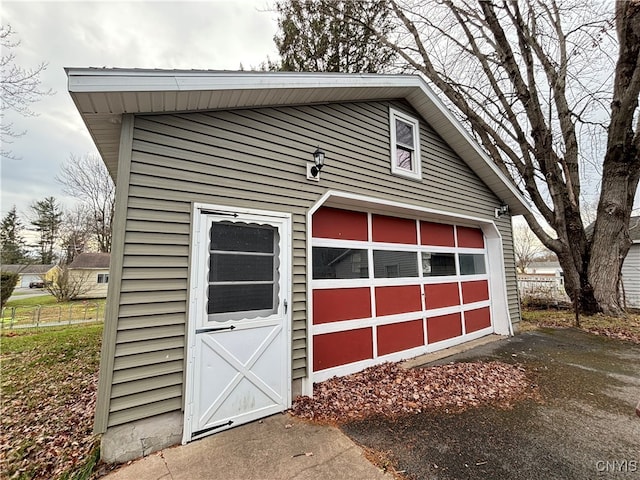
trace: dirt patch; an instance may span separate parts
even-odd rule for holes
[[[611,317],[600,314],[589,316],[580,316],[580,324],[583,331],[619,340],[622,340],[640,344],[640,314],[631,312],[621,317]],[[554,328],[570,328],[575,327],[575,314],[570,310],[537,310],[527,309],[523,311],[523,320],[520,325],[524,330],[528,330],[547,327]]]
[[[341,427],[346,434],[365,447],[385,452],[397,469],[410,479],[519,479],[544,478],[555,479],[578,478],[636,478],[640,469],[640,418],[636,417],[634,409],[640,395],[640,347],[633,343],[617,341],[572,329],[547,329],[542,331],[528,332],[507,340],[485,345],[439,362],[499,362],[517,364],[535,375],[544,402],[524,400],[505,410],[488,404],[460,412],[427,411],[419,414],[390,418],[381,416],[352,422]]]

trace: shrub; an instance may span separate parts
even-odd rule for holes
[[[6,303],[11,296],[16,286],[19,279],[19,274],[12,272],[0,272],[0,307],[4,307]]]

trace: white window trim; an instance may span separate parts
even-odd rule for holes
[[[421,180],[421,165],[420,142],[420,132],[419,123],[417,119],[407,115],[400,111],[390,108],[389,111],[389,124],[391,139],[391,170],[392,174],[417,180]],[[395,123],[397,119],[403,121],[412,125],[414,129],[414,170],[409,170],[397,166],[397,143]]]

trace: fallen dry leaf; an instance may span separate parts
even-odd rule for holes
[[[314,398],[297,397],[291,410],[292,415],[323,423],[339,424],[376,415],[391,416],[420,413],[426,410],[439,409],[458,411],[484,404],[493,404],[507,408],[519,399],[537,397],[537,388],[528,378],[522,366],[493,361],[489,362],[457,363],[445,365],[405,370],[395,363],[385,363],[348,376],[332,378],[314,385]]]

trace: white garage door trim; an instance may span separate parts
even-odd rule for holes
[[[494,221],[489,219],[459,214],[351,193],[329,190],[307,211],[307,250],[309,259],[313,247],[312,230],[312,215],[320,208],[325,206],[348,210],[354,210],[390,216],[410,217],[455,224],[462,226],[479,227],[485,236],[486,261],[489,274],[490,307],[493,332],[502,335],[513,335],[511,319],[508,305],[502,241],[501,235]],[[307,357],[308,375],[303,379],[302,394],[312,396],[314,376],[312,372],[313,358],[313,280],[310,273],[307,277]],[[394,361],[412,357],[427,352],[447,347],[461,342],[454,340],[440,342],[436,347],[428,346],[405,351],[388,356],[387,360]],[[379,362],[373,360],[351,364],[350,370],[357,371]],[[466,336],[466,341],[485,334],[485,331]],[[342,369],[340,374],[344,374],[348,369]]]

